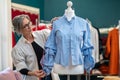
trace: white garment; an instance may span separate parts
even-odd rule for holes
[[[61,65],[60,64],[54,63],[53,71],[54,73],[57,73],[61,75],[79,75],[79,74],[83,74],[84,73],[84,65],[82,64],[81,65],[74,65],[74,66],[72,65],[71,57],[69,57],[69,65],[65,67]],[[82,58],[84,58],[82,57]],[[83,59],[82,60],[83,60]]]
[[[90,26],[91,38],[92,43],[94,47],[94,49],[92,51],[92,55],[95,61],[95,62],[99,62],[99,39],[98,32],[94,27],[93,28],[91,24]]]
[[[84,72],[84,66],[82,65],[73,66],[71,65],[72,66],[63,67],[62,65],[58,64],[55,63],[54,65],[53,72],[56,73],[57,73],[61,75],[77,75],[85,73]]]

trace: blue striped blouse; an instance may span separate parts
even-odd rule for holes
[[[87,21],[80,17],[76,16],[75,16],[70,20],[72,21],[67,21],[67,18],[64,16],[63,16],[58,19],[59,20],[54,21],[53,26],[53,28],[47,41],[45,47],[45,54],[43,62],[43,70],[48,74],[49,74],[53,67],[54,63],[61,64],[62,66],[66,66],[69,65],[69,56],[70,56],[72,60],[71,60],[72,65],[77,65],[84,64],[84,67],[88,73],[94,66],[94,61],[91,54],[92,54],[92,51],[93,47],[91,43],[90,36],[90,31],[89,26],[87,22]]]

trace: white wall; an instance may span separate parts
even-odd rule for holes
[[[0,0],[0,70],[2,70],[8,67],[12,67],[11,53],[12,45],[12,38],[11,33],[12,35],[11,31],[12,33],[11,29],[12,31],[11,26],[12,28],[11,21],[11,0]]]

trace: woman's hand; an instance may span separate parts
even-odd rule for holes
[[[44,78],[46,75],[44,71],[42,70],[37,70],[33,71],[29,71],[28,74],[28,75],[35,76],[40,78]]]

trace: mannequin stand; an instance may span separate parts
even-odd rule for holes
[[[86,80],[90,80],[90,73],[86,73]],[[67,75],[67,80],[70,80],[70,75]],[[77,78],[77,80],[80,80],[80,78]]]
[[[70,80],[70,75],[67,75],[67,80]]]
[[[67,75],[67,80],[70,80],[70,75]],[[81,80],[81,77],[79,76],[77,76],[77,80]]]
[[[90,73],[86,73],[86,80],[90,80]]]

